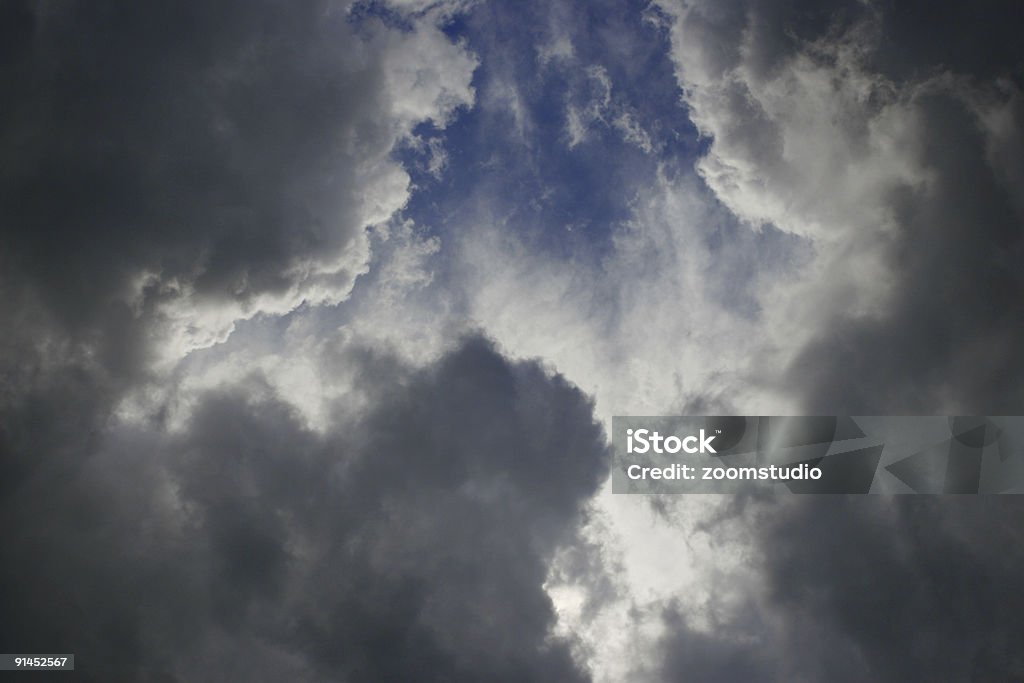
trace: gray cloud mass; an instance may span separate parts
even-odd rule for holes
[[[902,496],[891,498],[827,497],[757,506],[757,513],[738,517],[756,539],[757,572],[764,584],[709,632],[694,627],[674,604],[666,605],[663,617],[668,632],[658,646],[664,659],[656,678],[667,681],[893,681],[920,680],[965,681],[1024,681],[1024,653],[1018,635],[1024,627],[1024,607],[1017,587],[1024,546],[1018,523],[1022,509],[1017,497],[953,498]]]
[[[1024,345],[1024,279],[1019,264],[1024,253],[1024,150],[1022,146],[1024,50],[1004,29],[1019,19],[1020,9],[1014,3],[986,3],[984,8],[936,11],[914,4],[780,2],[662,3],[675,19],[672,27],[678,79],[697,125],[713,139],[709,155],[698,162],[698,169],[724,203],[753,225],[767,223],[811,239],[820,254],[820,265],[808,289],[788,293],[808,300],[807,312],[787,334],[793,352],[779,381],[799,397],[803,411],[812,414],[956,413],[1009,414],[1021,412],[1024,370],[1017,349]],[[985,50],[971,49],[965,36],[987,41]]]
[[[370,19],[360,21],[349,13],[351,2],[184,4],[161,8],[123,2],[40,4],[16,2],[10,7],[12,37],[0,73],[4,93],[2,194],[3,268],[32,290],[61,327],[99,347],[134,330],[141,346],[157,337],[176,354],[222,339],[233,321],[263,312],[286,313],[303,302],[334,303],[344,299],[367,260],[366,226],[387,219],[407,198],[409,176],[389,158],[393,148],[418,122],[431,121],[442,128],[454,109],[473,100],[467,81],[476,62],[431,25],[401,35]],[[103,328],[122,319],[134,324],[105,336]]]
[[[0,516],[6,533],[0,566],[0,649],[6,652],[75,651],[81,680],[532,680],[573,681],[587,678],[566,641],[553,636],[554,610],[543,587],[550,555],[574,535],[583,506],[606,475],[606,442],[584,395],[531,362],[509,363],[482,338],[471,338],[428,369],[413,370],[379,351],[351,352],[336,361],[358,377],[367,403],[323,433],[312,431],[257,373],[201,395],[183,427],[173,430],[160,410],[140,423],[125,423],[112,413],[126,392],[162,378],[149,369],[158,348],[175,334],[196,334],[173,353],[207,345],[239,318],[343,299],[367,260],[364,226],[387,219],[407,199],[408,176],[389,154],[419,121],[442,126],[456,107],[470,103],[473,59],[428,23],[400,32],[348,13],[350,3],[190,4],[164,8],[106,2],[60,4],[6,3],[0,80],[6,103],[2,123],[0,310],[7,328],[0,353]]]
[[[671,17],[677,75],[695,122],[714,140],[697,168],[723,202],[751,224],[767,223],[807,238],[819,254],[819,267],[806,288],[787,290],[794,298],[780,323],[793,352],[778,379],[806,414],[1019,414],[1024,408],[1024,269],[1024,154],[1021,146],[1023,51],[1007,27],[1020,23],[1020,7],[1010,2],[957,8],[911,3],[809,3],[785,2],[662,3]],[[1022,604],[1016,586],[1022,564],[1019,502],[1014,498],[912,497],[823,498],[759,501],[725,516],[749,534],[757,577],[741,604],[725,612],[710,634],[672,604],[665,606],[662,679],[674,681],[1024,681]]]
[[[182,433],[122,429],[97,444],[60,443],[68,458],[38,470],[2,502],[6,539],[0,586],[5,615],[0,631],[4,649],[76,651],[79,655],[77,675],[83,680],[404,680],[587,681],[567,641],[552,636],[554,609],[542,588],[552,552],[573,537],[586,501],[608,473],[604,436],[581,392],[532,363],[509,363],[481,338],[471,338],[431,369],[411,372],[369,351],[352,352],[345,362],[362,367],[373,403],[353,424],[341,419],[327,435],[314,433],[256,376],[204,396]]]
[[[554,30],[577,9],[562,1],[538,17],[489,11],[486,2],[51,3],[10,0],[0,11],[0,652],[75,652],[79,681],[609,681],[624,670],[641,683],[780,681],[1024,681],[1021,501],[1010,497],[778,497],[693,500],[607,500],[608,442],[594,407],[739,405],[781,402],[809,414],[1024,414],[1024,49],[1020,5],[994,1],[954,8],[920,2],[657,1],[636,21],[662,37],[683,100],[662,118],[689,117],[700,133],[681,160],[639,124],[659,118],[633,102],[618,73],[643,78],[641,66],[602,64],[658,49],[631,50],[623,27],[586,46],[587,35]],[[527,241],[502,219],[504,182],[455,167],[466,151],[439,135],[473,106],[478,66],[492,69],[481,121],[516,122],[490,141],[506,160],[544,125],[554,125],[566,159],[613,169],[605,138],[624,138],[656,184],[616,201],[630,217],[609,231],[607,260],[552,258],[591,237]],[[430,151],[432,181],[479,205],[457,240],[405,213],[417,188],[400,160],[403,146]],[[522,45],[531,80],[471,49],[510,50],[501,21],[538,22],[537,45]],[[706,581],[687,593],[659,587],[707,565]],[[595,649],[607,642],[635,659],[611,668]],[[554,576],[580,590],[575,624],[570,599],[550,587]],[[546,106],[519,94],[559,78]],[[373,246],[386,241],[387,272],[373,272]],[[637,315],[613,330],[615,300]],[[452,12],[475,13],[472,21],[440,28]],[[627,616],[608,629],[601,620],[619,604]],[[319,395],[299,367],[337,392]],[[721,221],[714,249],[697,239]],[[592,2],[594,16],[628,10]],[[254,326],[217,347],[245,319]],[[660,121],[649,130],[689,130]]]

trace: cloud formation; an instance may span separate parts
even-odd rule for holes
[[[1024,283],[1017,265],[1024,249],[1020,139],[1022,54],[1003,29],[1019,10],[1008,3],[991,3],[969,15],[882,3],[664,3],[683,102],[710,145],[695,167],[717,199],[754,230],[776,228],[805,241],[812,260],[761,289],[758,326],[776,363],[761,370],[791,397],[801,412],[814,414],[1019,413],[1024,402],[1019,354]],[[754,571],[740,578],[739,599],[712,610],[712,621],[686,601],[662,602],[664,633],[656,649],[663,659],[649,680],[1015,680],[1024,675],[1024,655],[1010,634],[1020,629],[1013,577],[1023,558],[1013,520],[1021,507],[1014,499],[848,498],[735,501],[705,531],[731,538],[733,552],[743,552]],[[993,40],[992,50],[971,50],[965,43],[968,28]],[[681,526],[671,505],[665,506],[668,525]]]
[[[569,642],[553,635],[554,610],[543,588],[550,556],[576,532],[584,504],[607,474],[606,441],[583,394],[534,363],[509,363],[480,337],[454,344],[457,350],[418,371],[375,348],[339,351],[319,373],[344,373],[353,393],[313,432],[301,413],[251,368],[214,388],[202,387],[170,418],[184,365],[157,377],[147,373],[154,356],[170,361],[222,339],[239,320],[344,300],[369,261],[367,226],[385,221],[408,201],[410,178],[391,152],[422,122],[443,129],[457,109],[473,102],[474,57],[442,33],[427,6],[397,27],[347,3],[143,8],[131,3],[82,3],[50,8],[26,3],[9,5],[3,66],[4,114],[0,306],[5,320],[0,407],[1,516],[22,548],[0,564],[6,617],[0,636],[8,651],[74,650],[83,680],[424,680],[586,680]],[[385,301],[392,286],[404,291],[421,281],[419,261],[437,251],[437,239],[421,238],[394,252],[404,260],[378,280]],[[151,380],[159,391],[128,422],[112,416],[126,392],[149,392]]]
[[[762,681],[902,681],[910,679],[974,681],[1019,680],[1024,674],[1024,655],[1015,636],[1022,626],[1022,604],[1015,586],[1023,545],[1014,520],[1022,511],[1017,497],[948,498],[900,496],[890,499],[854,497],[827,497],[811,501],[781,501],[717,520],[716,525],[738,525],[756,539],[756,582],[745,589],[746,602],[719,612],[713,629],[694,627],[692,616],[670,604],[663,612],[667,631],[659,645],[663,664],[650,680],[675,681],[757,680]]]
[[[424,121],[443,128],[456,110],[474,102],[469,82],[477,60],[425,19],[406,30],[390,29],[377,19],[354,11],[350,2],[273,3],[179,6],[157,10],[131,3],[101,2],[46,6],[15,2],[10,44],[2,72],[4,95],[11,104],[4,112],[3,233],[6,269],[34,291],[40,303],[77,336],[102,335],[103,318],[145,319],[143,337],[172,359],[225,338],[235,321],[261,313],[284,314],[301,304],[337,303],[346,297],[368,258],[365,228],[385,220],[406,203],[409,192],[409,174],[390,157],[394,147]]]
[[[31,477],[2,502],[15,553],[5,554],[2,586],[5,615],[0,642],[30,650],[57,648],[82,654],[78,674],[85,680],[405,680],[586,681],[569,642],[553,636],[554,611],[543,587],[552,553],[574,536],[586,503],[608,472],[604,432],[592,419],[590,402],[576,389],[532,363],[509,363],[484,339],[471,338],[433,367],[416,371],[363,347],[346,349],[338,362],[358,369],[368,406],[355,411],[341,404],[333,429],[324,435],[305,429],[294,408],[282,402],[257,374],[204,395],[181,431],[125,426],[109,430],[90,455],[88,443],[60,442],[69,456]]]
[[[720,200],[751,226],[767,224],[809,239],[817,252],[816,263],[795,284],[784,283],[770,293],[765,318],[788,370],[780,379],[800,394],[804,411],[827,413],[946,412],[1013,413],[1023,405],[1020,356],[1010,351],[1022,345],[1020,318],[1024,281],[1016,264],[1024,250],[1021,231],[1024,187],[1020,69],[1024,59],[1015,41],[999,42],[995,62],[964,47],[959,13],[920,11],[928,19],[919,25],[906,9],[881,4],[839,3],[814,9],[801,2],[664,3],[659,3],[672,19],[673,57],[690,116],[712,143],[696,168]],[[985,25],[996,39],[1017,10],[1010,4],[995,3],[985,11]],[[933,47],[948,42],[952,49],[940,59]]]
[[[0,190],[0,521],[11,533],[0,560],[0,651],[76,651],[82,680],[810,681],[1011,680],[1024,677],[1016,578],[1023,561],[1015,499],[841,498],[652,498],[606,495],[608,417],[626,413],[1021,413],[1024,185],[1019,10],[1005,2],[961,10],[882,2],[722,1],[495,3],[470,0],[300,3],[255,2],[148,8],[125,2],[5,3],[0,15]]]

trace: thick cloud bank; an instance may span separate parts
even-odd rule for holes
[[[4,651],[76,651],[81,680],[254,680],[582,681],[586,679],[567,642],[553,637],[554,611],[543,588],[551,556],[581,522],[582,507],[608,473],[604,436],[581,392],[532,363],[508,363],[483,339],[471,338],[433,367],[414,372],[368,350],[351,349],[338,361],[359,369],[364,409],[342,407],[331,432],[315,434],[256,376],[205,395],[180,433],[144,428],[114,427],[98,437],[93,454],[71,434],[51,446],[67,450],[68,459],[39,469],[3,498],[2,515],[8,534],[0,583],[5,613],[0,638]],[[65,427],[55,416],[50,428]]]
[[[168,420],[180,374],[152,373],[154,360],[172,361],[224,338],[237,320],[344,300],[370,260],[367,227],[387,220],[408,201],[411,180],[393,153],[422,122],[441,130],[460,107],[472,104],[475,57],[437,28],[438,4],[402,3],[398,10],[348,3],[186,4],[161,9],[131,3],[5,4],[0,72],[4,101],[0,187],[0,305],[5,331],[0,349],[0,519],[13,536],[0,557],[1,649],[6,652],[75,651],[81,680],[435,680],[574,681],[588,678],[569,640],[554,635],[555,611],[544,589],[550,558],[581,524],[584,505],[607,474],[606,444],[587,397],[534,362],[509,362],[481,337],[465,340],[435,363],[413,369],[376,349],[344,345],[317,373],[344,375],[349,391],[314,432],[298,409],[253,370],[195,394]],[[126,392],[159,389],[132,422],[113,417]]]
[[[1008,681],[1024,678],[1024,653],[1019,642],[1024,604],[1016,587],[1024,547],[1017,524],[1022,505],[1016,498],[942,499],[931,497],[900,497],[890,500],[827,497],[808,504],[777,505],[741,521],[759,536],[758,586],[748,589],[748,600],[709,630],[693,628],[691,618],[670,605],[664,613],[668,634],[661,643],[664,665],[653,678],[666,681],[903,681],[907,680]]]
[[[148,328],[137,332],[170,359],[223,338],[236,320],[260,313],[285,313],[302,303],[336,303],[346,297],[368,258],[365,228],[388,218],[408,200],[409,176],[390,156],[394,147],[424,121],[442,128],[457,109],[474,101],[469,82],[477,61],[424,18],[407,30],[390,29],[344,2],[177,4],[160,8],[129,2],[78,2],[54,4],[8,3],[0,81],[4,97],[0,207],[4,269],[36,294],[38,303],[76,333],[105,340],[104,327],[121,322],[114,336],[124,335],[132,321],[145,320]]]
[[[485,0],[334,0],[148,4],[110,0],[0,3],[0,560],[0,652],[75,652],[81,681],[538,681],[567,682],[1023,680],[1020,505],[1014,498],[643,497],[607,494],[608,444],[600,424],[613,414],[1024,413],[1024,162],[1021,9],[998,1],[953,10],[930,3],[711,0],[500,2]]]

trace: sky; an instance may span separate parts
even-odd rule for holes
[[[77,681],[446,681],[644,683],[776,681],[1024,681],[1024,534],[1020,496],[612,495],[609,482],[612,415],[1024,415],[1024,47],[1019,3],[990,1],[953,6],[881,0],[523,0],[261,0],[179,3],[10,0],[0,5],[0,520],[0,652],[75,654]]]

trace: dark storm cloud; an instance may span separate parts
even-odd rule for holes
[[[882,317],[854,318],[837,311],[829,329],[800,354],[787,376],[794,385],[807,388],[803,404],[813,412],[847,414],[883,412],[913,414],[947,411],[969,414],[1016,414],[1024,410],[1024,362],[1018,349],[1024,348],[1024,219],[1024,156],[1010,162],[1015,168],[1001,178],[970,111],[954,98],[937,95],[922,106],[920,137],[925,140],[922,159],[935,176],[928,192],[894,192],[890,205],[901,229],[885,259],[896,280],[894,295]],[[1007,114],[1013,130],[1024,131],[1024,102],[1019,91]],[[1015,148],[1014,154],[1024,151],[1017,137]]]
[[[112,412],[125,392],[154,379],[148,372],[155,348],[183,352],[177,333],[210,340],[236,320],[265,309],[285,311],[303,301],[343,299],[366,258],[364,226],[395,211],[407,197],[404,171],[388,157],[393,146],[417,122],[431,117],[439,127],[455,107],[472,101],[468,83],[474,61],[429,24],[396,34],[368,18],[350,21],[344,3],[204,3],[158,7],[129,2],[34,3],[4,2],[0,24],[0,267],[0,522],[19,541],[0,550],[4,651],[73,650],[93,680],[173,680],[175,646],[191,648],[195,659],[251,650],[256,660],[212,675],[195,666],[183,678],[254,680],[270,671],[287,672],[276,679],[317,680],[316,672],[292,654],[299,637],[279,647],[263,632],[235,638],[226,624],[249,625],[246,601],[279,585],[283,551],[272,544],[281,528],[275,513],[236,521],[212,515],[209,526],[178,524],[195,506],[178,493],[182,480],[197,481],[203,468],[233,467],[210,451],[195,473],[170,469],[188,444],[167,441],[158,428],[135,434],[113,427]],[[284,407],[255,403],[249,424],[264,440],[296,438],[295,449],[312,448]],[[224,438],[224,449],[245,447]]]
[[[1024,77],[1024,52],[1015,29],[1024,19],[1024,8],[1018,3],[1001,0],[988,0],[962,5],[952,3],[939,5],[918,0],[887,0],[876,5],[882,17],[883,39],[879,49],[878,65],[898,78],[918,76],[938,68],[948,68],[980,78],[989,78],[1012,75],[1019,79]]]
[[[850,0],[770,0],[754,3],[743,0],[726,0],[713,3],[697,2],[687,3],[695,10],[688,20],[692,25],[684,30],[702,38],[699,49],[719,76],[724,76],[729,68],[746,62],[760,77],[785,66],[786,59],[818,40],[838,38],[846,30],[860,22],[869,21],[875,23],[882,39],[872,47],[869,59],[872,68],[893,79],[904,80],[932,74],[939,70],[949,69],[981,78],[989,78],[1011,74],[1024,75],[1024,54],[1013,28],[1022,20],[1022,7],[1006,0],[989,0],[968,6],[946,5],[940,6],[920,0],[885,0],[867,3]],[[658,4],[674,12],[682,3],[670,1]]]
[[[468,96],[458,85],[473,61],[431,27],[395,38],[371,20],[350,24],[344,3],[194,3],[155,8],[132,2],[76,2],[53,4],[14,1],[3,4],[0,26],[0,239],[0,386],[0,448],[5,473],[24,472],[56,454],[47,444],[59,435],[91,440],[120,393],[139,378],[156,346],[178,353],[228,330],[233,319],[257,313],[268,295],[286,310],[303,299],[342,298],[365,258],[364,225],[386,217],[405,197],[401,168],[387,161],[391,145],[418,119],[444,116]],[[438,71],[454,65],[447,80],[432,83],[430,70],[410,58],[436,56]],[[418,73],[428,85],[409,87],[402,79]]]
[[[693,628],[673,605],[666,608],[665,619],[670,632],[661,644],[663,658],[661,681],[905,681],[909,680],[1024,681],[1024,650],[1018,634],[1024,629],[1024,601],[1017,587],[1020,567],[1024,565],[1024,539],[1016,522],[1024,510],[1018,497],[949,498],[906,496],[892,499],[849,497],[769,504],[747,520],[758,544],[764,596],[738,609],[709,632]]]
[[[690,627],[678,605],[671,604],[665,607],[662,617],[668,632],[659,645],[663,659],[656,676],[658,680],[700,683],[735,681],[772,681],[778,677],[778,664],[757,628],[759,623],[745,624],[738,619],[719,625],[715,633],[703,633]],[[747,616],[757,616],[752,610]]]
[[[169,437],[157,431],[120,429],[108,434],[99,452],[85,465],[53,468],[30,479],[3,499],[6,535],[0,585],[4,607],[0,641],[5,651],[75,651],[82,680],[250,680],[585,681],[567,643],[552,636],[554,610],[542,587],[554,549],[574,535],[583,507],[608,472],[604,436],[581,392],[532,363],[509,363],[482,339],[470,339],[431,368],[411,373],[386,357],[364,352],[347,355],[346,364],[362,368],[372,408],[340,421],[325,436],[308,431],[292,409],[255,377],[203,397],[182,433]]]
[[[1024,648],[1018,635],[1024,630],[1024,598],[1018,588],[1020,567],[1024,566],[1024,538],[1017,523],[1024,511],[1024,502],[1018,497],[928,497],[899,497],[871,504],[858,498],[824,500],[782,511],[768,524],[764,544],[772,599],[796,621],[811,622],[824,641],[847,641],[863,660],[861,680],[893,681],[922,680],[992,681],[1024,680]],[[815,651],[815,641],[810,638],[805,650]],[[820,652],[819,659],[827,661],[828,653]],[[792,656],[802,656],[796,646]]]
[[[407,177],[390,150],[422,120],[441,128],[454,109],[471,102],[474,59],[426,20],[388,29],[370,11],[347,15],[348,3],[239,3],[148,8],[136,3],[86,2],[55,5],[10,2],[3,10],[0,86],[6,105],[0,119],[0,310],[6,327],[0,351],[0,523],[12,541],[0,550],[0,650],[10,652],[74,651],[81,680],[582,681],[588,678],[567,640],[554,637],[555,611],[543,587],[556,549],[575,535],[585,504],[607,474],[607,445],[585,396],[534,363],[507,361],[484,340],[472,338],[426,369],[413,370],[376,351],[342,353],[335,361],[341,374],[358,377],[367,409],[345,406],[325,433],[309,431],[298,412],[257,376],[203,395],[183,429],[169,430],[165,411],[143,424],[121,422],[112,413],[127,390],[144,390],[152,347],[166,344],[176,325],[189,334],[264,310],[281,313],[306,300],[342,299],[366,259],[365,225],[388,218],[408,198]]]
[[[4,52],[0,57],[0,91],[6,104],[0,118],[0,242],[4,269],[37,292],[39,303],[54,314],[55,322],[97,345],[108,338],[102,333],[112,316],[149,320],[169,307],[188,325],[218,328],[266,308],[287,310],[301,302],[342,299],[366,260],[365,225],[385,218],[406,199],[406,175],[387,158],[396,141],[417,122],[431,117],[440,126],[454,107],[472,101],[467,81],[474,62],[431,26],[397,35],[370,19],[350,19],[347,2],[176,4],[162,7],[114,2],[6,3]],[[222,306],[230,312],[225,320],[204,322],[204,315]]]

